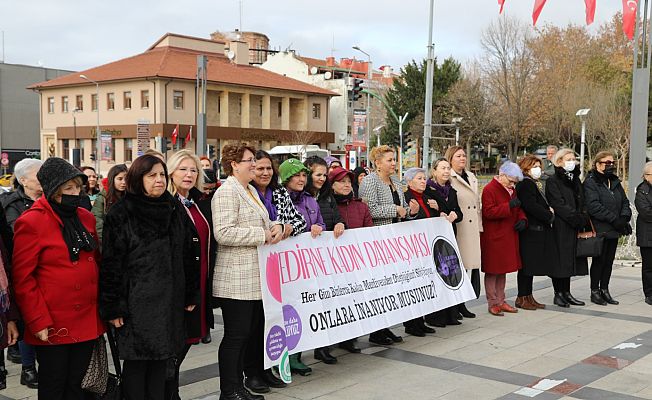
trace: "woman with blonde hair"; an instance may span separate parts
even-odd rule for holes
[[[212,234],[212,220],[210,199],[205,198],[202,191],[203,185],[203,173],[200,160],[193,152],[184,149],[177,152],[168,159],[167,165],[170,178],[168,182],[168,191],[173,195],[192,222],[193,237],[199,240],[193,240],[193,251],[195,258],[200,259],[200,267],[199,271],[200,303],[191,311],[185,312],[186,344],[182,351],[177,357],[175,379],[168,382],[168,394],[166,398],[179,399],[178,388],[179,369],[191,346],[200,342],[211,343],[210,330],[214,325],[211,291],[209,289],[213,274],[217,245]]]
[[[416,200],[411,201],[408,207],[400,181],[395,175],[396,171],[396,161],[393,149],[385,144],[372,149],[370,154],[375,170],[364,178],[359,189],[359,196],[368,204],[374,225],[386,225],[408,219],[412,219],[419,213],[419,205]],[[387,345],[404,341],[401,337],[396,335],[387,328],[370,334],[369,340],[373,343]]]
[[[464,266],[467,271],[471,271],[471,281],[477,298],[480,293],[480,276],[479,271],[481,264],[480,234],[483,230],[480,197],[477,178],[473,173],[467,170],[467,154],[462,146],[452,146],[447,149],[445,156],[451,167],[450,178],[452,188],[457,192],[458,205],[464,214],[463,220],[457,223],[457,233],[456,237]],[[464,303],[457,306],[461,316],[467,318],[474,318],[475,314],[469,311]]]

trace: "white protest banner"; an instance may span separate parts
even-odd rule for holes
[[[259,246],[258,251],[261,274],[262,295],[265,313],[265,368],[279,364],[287,355],[336,343],[367,334],[475,298],[475,294],[463,266],[451,224],[442,217],[376,227],[348,230],[337,240],[330,231],[313,240],[308,232],[270,246]]]

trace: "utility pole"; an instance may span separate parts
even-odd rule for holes
[[[198,55],[197,58],[196,94],[197,116],[196,122],[197,126],[196,141],[196,154],[200,155],[204,154],[208,154],[207,145],[207,132],[206,109],[207,83],[207,57],[204,55]]]
[[[424,119],[423,150],[422,167],[427,170],[429,166],[429,140],[431,136],[432,128],[432,100],[433,86],[434,64],[434,44],[432,40],[433,30],[434,0],[430,0],[429,28],[428,45],[426,84]]]

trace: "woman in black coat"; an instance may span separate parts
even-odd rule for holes
[[[177,355],[181,353],[185,345],[186,331],[184,324],[186,312],[191,312],[201,303],[199,287],[199,264],[195,257],[194,241],[192,223],[182,205],[166,190],[168,177],[165,164],[156,156],[144,155],[134,161],[127,174],[127,194],[110,209],[105,218],[102,258],[99,283],[100,289],[99,302],[101,316],[115,327],[120,358],[124,359],[123,390],[127,398],[164,398],[166,372]]]
[[[598,235],[604,237],[602,252],[599,257],[593,257],[590,270],[591,284],[591,301],[596,304],[603,305],[611,304],[618,305],[617,301],[613,299],[609,291],[609,284],[618,243],[619,236],[632,234],[632,229],[629,223],[632,215],[629,202],[619,179],[615,174],[616,170],[613,153],[602,151],[597,154],[594,160],[593,167],[584,182],[584,190],[587,210]]]
[[[463,220],[463,215],[457,199],[457,191],[453,189],[450,181],[451,169],[450,163],[444,158],[440,158],[433,163],[432,167],[431,178],[427,182],[427,186],[424,194],[436,200],[439,207],[439,215],[447,219],[451,223],[455,236],[457,233],[457,223]],[[448,325],[458,325],[462,323],[458,320],[463,318],[460,309],[466,306],[462,303],[424,316],[426,323],[433,326],[442,328]]]
[[[642,260],[642,283],[645,301],[648,305],[652,305],[652,162],[646,162],[643,172],[643,182],[639,184],[636,190],[635,204],[638,214],[636,222],[636,232],[637,244],[640,248]]]
[[[317,156],[313,156],[306,159],[304,165],[312,171],[308,176],[306,187],[306,191],[316,198],[324,223],[326,226],[325,231],[333,231],[334,235],[336,239],[344,233],[345,225],[338,209],[337,202],[334,197],[330,184],[327,182],[328,172],[328,166],[325,160]],[[337,363],[337,358],[331,355],[329,347],[322,347],[314,350],[314,358],[320,360],[327,364],[333,364]]]
[[[548,273],[552,280],[555,293],[553,303],[561,307],[568,307],[572,305],[582,306],[586,303],[575,298],[570,291],[570,281],[572,276],[588,274],[588,267],[586,258],[576,258],[577,244],[577,232],[589,224],[589,217],[585,210],[583,190],[579,177],[580,173],[573,149],[563,148],[558,151],[552,159],[555,166],[555,174],[547,179],[545,187],[546,199],[554,212],[553,230],[559,254],[559,259],[548,259],[549,268]]]
[[[539,180],[542,176],[542,162],[537,156],[528,154],[519,161],[519,165],[524,175],[524,180],[515,185],[518,198],[521,203],[520,207],[525,212],[528,222],[528,228],[520,232],[519,242],[522,267],[517,273],[518,291],[518,296],[515,303],[516,307],[528,310],[544,309],[545,305],[538,303],[533,296],[533,276],[545,276],[549,274],[550,260],[558,260],[559,256],[552,225],[554,220],[554,213],[543,194],[543,185]]]

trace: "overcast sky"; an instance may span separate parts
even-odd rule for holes
[[[143,52],[166,32],[171,32],[208,38],[214,30],[229,31],[240,26],[240,0],[196,0],[116,0],[108,1],[86,0],[30,0],[26,1],[0,0],[0,30],[4,31],[5,62],[75,70],[81,70]],[[270,39],[272,48],[290,48],[305,56],[323,58],[332,54],[337,58],[352,57],[367,59],[364,55],[351,49],[355,44],[371,54],[375,66],[390,64],[397,70],[412,59],[421,60],[427,54],[429,0],[337,0],[319,1],[297,0],[242,0],[242,29],[265,33]],[[482,30],[499,16],[497,0],[435,0],[434,38],[436,55],[441,58],[452,56],[462,61],[472,59],[480,54],[480,38]],[[584,0],[548,0],[537,25],[548,23],[560,26],[585,23]],[[506,0],[505,10],[508,15],[517,17],[531,24],[531,14],[534,0]],[[623,6],[619,0],[598,0],[596,16],[592,29],[609,20]]]

